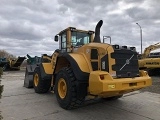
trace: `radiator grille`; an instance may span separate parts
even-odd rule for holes
[[[112,66],[112,70],[116,71],[116,76],[119,77],[134,77],[139,76],[138,60],[137,54],[138,56],[137,52],[131,50],[125,49],[120,49],[116,50],[115,48],[114,53],[111,53],[111,57],[116,60],[115,61],[116,64]]]

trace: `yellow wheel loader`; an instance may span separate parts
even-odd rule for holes
[[[84,101],[87,96],[96,96],[109,99],[117,99],[124,95],[123,94],[131,92],[151,85],[152,83],[151,79],[145,71],[141,70],[139,72],[137,53],[134,47],[121,46],[117,45],[112,45],[105,43],[101,43],[100,36],[100,29],[104,21],[100,20],[97,25],[95,31],[95,37],[93,37],[94,33],[93,31],[85,31],[70,27],[58,33],[55,37],[55,41],[59,41],[59,49],[54,52],[52,56],[47,59],[51,59],[49,63],[42,62],[36,65],[36,67],[26,75],[31,80],[25,79],[25,81],[32,81],[30,85],[34,84],[33,85],[35,92],[40,93],[45,93],[52,88],[56,96],[58,102],[61,107],[65,109],[71,109],[79,107]]]
[[[20,70],[20,67],[23,62],[26,58],[24,57],[20,57],[19,55],[19,57],[15,59],[11,58],[0,58],[0,67],[2,67],[3,71],[12,70]]]
[[[144,70],[148,71],[148,73],[150,76],[155,75],[159,75],[160,73],[160,60],[159,56],[153,53],[150,52],[156,50],[160,48],[160,43],[156,43],[156,44],[151,45],[145,48],[144,52],[141,56],[141,59],[139,59],[139,68],[140,70]]]

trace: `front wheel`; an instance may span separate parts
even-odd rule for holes
[[[51,84],[51,80],[47,79],[49,80],[43,80],[41,76],[40,70],[37,66],[37,68],[35,68],[33,76],[33,83],[34,89],[36,93],[44,93],[48,92],[49,88],[50,90]]]
[[[55,88],[55,92],[57,100],[60,106],[65,109],[71,109],[79,107],[83,102],[85,98],[85,97],[78,98],[77,96],[77,92],[76,83],[77,81],[71,68],[67,68],[65,67],[60,70],[56,76]]]

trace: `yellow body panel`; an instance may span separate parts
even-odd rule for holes
[[[106,97],[115,96],[126,93],[143,88],[144,87],[150,86],[152,83],[151,78],[146,74],[148,73],[144,71],[140,71],[140,77],[130,78],[112,78],[108,72],[100,71],[93,71],[90,73],[89,82],[89,93],[93,95],[97,95],[102,97]],[[102,80],[101,81],[100,75],[104,76],[104,79]]]
[[[70,55],[77,63],[81,70],[81,71],[89,73],[91,70],[91,69],[88,64],[88,62],[85,56],[83,55],[85,54],[79,54],[74,53],[70,54]]]
[[[139,60],[139,67],[142,68],[140,67],[149,68],[160,68],[160,58],[146,58]]]
[[[48,74],[53,74],[53,67],[52,63],[42,63],[44,70],[45,73]]]
[[[97,49],[98,51],[98,60],[97,60],[99,65],[97,66],[99,66],[99,70],[103,69],[101,67],[101,62],[100,62],[102,57],[103,57],[107,54],[108,54],[108,58],[109,58],[111,59],[108,59],[109,69],[110,74],[114,74],[112,75],[116,74],[115,71],[112,70],[112,65],[116,64],[115,63],[115,59],[112,59],[111,57],[111,53],[115,52],[114,51],[113,47],[111,45],[102,43],[90,43],[86,45],[84,45],[78,49],[75,53],[80,54],[82,54],[83,53],[88,65],[90,70],[92,70],[91,64],[92,63],[90,62],[95,60],[91,60],[90,55],[91,57],[91,49]],[[77,60],[78,65],[80,66],[82,65],[78,63],[78,62]]]

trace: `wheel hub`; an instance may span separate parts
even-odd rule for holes
[[[34,75],[34,84],[37,88],[39,81],[39,77],[37,73]]]
[[[67,91],[67,86],[65,80],[62,78],[61,78],[58,83],[58,93],[61,99],[64,99],[66,95]]]

